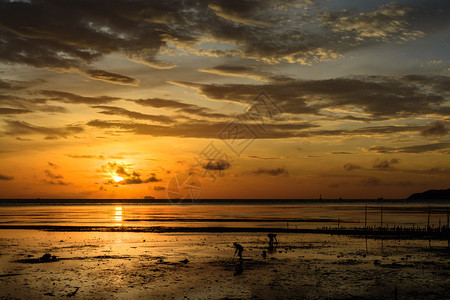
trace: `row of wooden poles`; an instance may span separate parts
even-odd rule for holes
[[[445,228],[441,227],[441,219],[439,219],[439,231],[443,230],[444,229],[449,230],[449,210],[447,207],[447,223]],[[431,206],[429,206],[428,211],[427,221],[427,225],[426,229],[427,231],[431,231],[432,227],[430,226]],[[365,205],[365,210],[364,229],[366,230],[368,229],[367,225],[368,205]],[[383,229],[383,205],[381,205],[380,210],[380,225],[379,229]],[[421,229],[419,226],[417,227],[412,226],[414,227],[408,229],[408,231],[412,231],[416,230],[420,231]],[[338,230],[340,226],[340,218],[338,218]],[[398,228],[402,228],[403,230],[403,227],[396,227]]]

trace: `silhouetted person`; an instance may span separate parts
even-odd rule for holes
[[[273,246],[274,242],[275,239],[275,243],[278,244],[277,235],[275,234],[270,233],[267,235],[269,238],[269,246]]]
[[[234,255],[235,257],[237,253],[238,255],[242,261],[242,253],[244,249],[240,244],[236,243],[232,244],[234,245],[236,249]]]

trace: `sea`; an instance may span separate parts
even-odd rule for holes
[[[423,200],[417,201],[393,200],[308,200],[201,200],[180,202],[167,200],[81,200],[73,199],[43,200],[5,200],[0,200],[0,229],[17,228],[28,228],[48,226],[71,227],[75,228],[80,226],[97,227],[150,228],[154,227],[165,228],[198,228],[219,227],[260,228],[314,229],[330,228],[397,227],[417,228],[429,226],[434,228],[444,226],[449,223],[450,200]]]

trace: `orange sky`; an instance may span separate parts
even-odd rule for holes
[[[448,187],[450,171],[449,106],[448,3],[444,1],[409,1],[366,3],[290,1],[229,1],[164,3],[136,0],[132,6],[122,0],[111,2],[76,3],[5,1],[0,6],[0,198],[114,198],[173,197],[173,181],[186,179],[201,191],[201,198],[319,198],[403,198],[414,192]]]

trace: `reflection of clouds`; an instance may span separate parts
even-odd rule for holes
[[[120,223],[115,225],[120,226],[122,225],[121,222],[123,221],[122,211],[122,207],[118,206],[119,207],[115,207],[115,212],[114,219],[116,222],[120,222]]]

